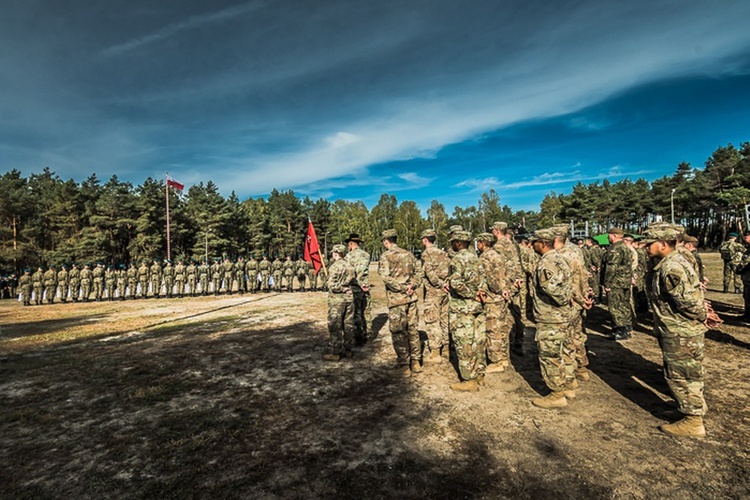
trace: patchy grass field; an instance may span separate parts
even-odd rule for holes
[[[357,350],[355,360],[331,364],[320,360],[326,344],[326,296],[322,293],[273,294],[22,307],[16,301],[0,301],[0,498],[728,498],[750,498],[750,329],[735,319],[741,312],[741,296],[710,291],[709,296],[727,323],[706,336],[707,439],[675,439],[659,433],[656,425],[676,418],[662,374],[660,350],[645,321],[630,342],[614,343],[601,335],[605,309],[593,311],[589,339],[593,375],[572,404],[560,412],[534,408],[529,400],[543,390],[532,334],[525,337],[524,355],[515,354],[510,373],[488,375],[487,385],[480,393],[454,394],[447,386],[457,379],[452,365],[427,366],[425,373],[404,380],[390,376],[388,367],[395,358],[388,333],[383,289],[374,271],[374,342]],[[713,290],[722,288],[718,254],[704,254]]]

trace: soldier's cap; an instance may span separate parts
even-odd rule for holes
[[[553,226],[549,229],[551,230],[555,237],[559,237],[564,238],[565,236],[566,238],[569,233],[569,226],[565,224],[561,224]]]
[[[650,244],[656,241],[673,241],[677,239],[681,232],[676,226],[668,224],[661,224],[655,225],[653,224],[648,227],[644,233],[645,237],[642,241],[648,244]]]
[[[345,245],[341,244],[335,244],[332,249],[332,253],[337,253],[342,256],[346,254],[347,248]]]
[[[685,234],[682,239],[684,243],[689,243],[696,244],[698,243],[698,239],[695,237],[694,236]]]
[[[635,240],[635,236],[629,233],[625,233],[623,236],[624,239],[628,239]]]
[[[471,232],[463,230],[458,231],[454,231],[451,235],[449,239],[451,242],[454,241],[469,242],[472,240],[472,236]]]
[[[422,232],[420,237],[423,238],[436,237],[436,232],[432,229],[427,229],[423,231]]]
[[[24,273],[29,273],[32,271],[28,268],[25,268],[24,271]]]
[[[64,263],[61,267],[64,269],[66,269],[69,267],[65,264]]]
[[[529,241],[543,241],[550,242],[554,241],[555,237],[554,231],[550,228],[545,228],[534,231]]]
[[[475,239],[478,243],[479,241],[486,243],[493,244],[496,238],[495,237],[492,233],[484,232],[476,235]]]
[[[50,265],[50,269],[56,269],[56,265],[55,264],[51,264],[53,265]]]
[[[121,264],[123,263],[119,264],[119,268],[121,269],[125,269],[126,265],[125,267],[125,264]]]
[[[739,234],[735,232],[731,232],[727,235],[730,237],[734,237],[735,238],[739,237]]]
[[[397,237],[397,231],[394,229],[387,229],[382,232],[381,237],[383,239],[392,238]]]
[[[492,223],[492,229],[495,230],[495,229],[500,230],[505,230],[508,228],[508,224],[505,222],[499,221]]]
[[[614,228],[610,228],[607,232],[607,234],[618,235],[624,235],[624,231],[621,228],[613,227]]]
[[[352,241],[357,243],[361,243],[363,242],[360,237],[357,233],[350,233],[349,237],[344,241],[347,243]]]
[[[114,269],[114,265],[111,264],[107,267],[110,269]]]

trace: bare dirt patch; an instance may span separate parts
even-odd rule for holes
[[[71,304],[24,308],[12,301],[0,301],[0,438],[0,497],[119,498],[318,498],[322,497],[397,498],[741,498],[750,496],[750,408],[748,397],[750,330],[735,318],[741,313],[741,297],[713,291],[709,294],[727,323],[706,335],[708,438],[699,440],[677,439],[660,434],[656,425],[678,417],[666,403],[671,397],[662,376],[659,346],[644,322],[630,342],[617,343],[604,339],[600,325],[607,312],[599,308],[592,316],[589,344],[594,375],[571,405],[560,412],[536,409],[529,400],[543,389],[532,335],[526,335],[523,355],[514,354],[511,372],[490,375],[481,393],[453,394],[447,386],[457,379],[452,365],[428,366],[425,373],[407,379],[393,378],[388,368],[394,359],[387,326],[383,289],[375,273],[374,314],[375,341],[357,350],[355,360],[329,364],[320,359],[327,343],[325,293],[264,294],[227,297]],[[705,254],[713,289],[720,287],[718,255]]]

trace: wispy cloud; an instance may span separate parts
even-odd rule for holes
[[[644,169],[629,171],[624,171],[620,166],[614,166],[606,170],[593,174],[577,170],[569,172],[548,172],[529,178],[523,178],[519,181],[509,182],[493,177],[466,179],[454,185],[454,187],[467,188],[472,192],[480,192],[492,189],[514,190],[532,187],[568,184],[580,182],[588,182],[627,177],[632,178],[652,172]]]

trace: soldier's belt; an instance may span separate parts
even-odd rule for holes
[[[389,302],[388,307],[388,308],[392,308],[400,306],[406,305],[417,302],[419,298],[415,297],[407,299],[394,302]]]

